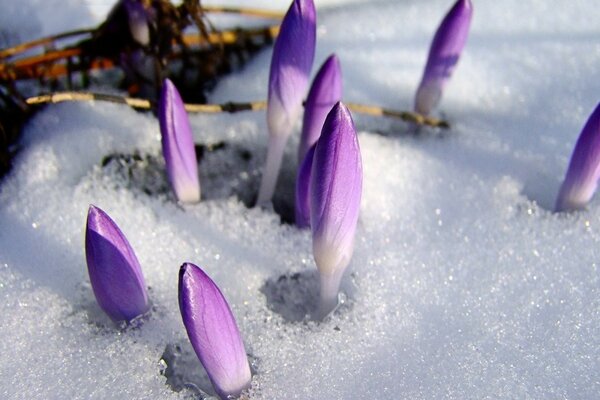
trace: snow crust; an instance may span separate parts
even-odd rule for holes
[[[158,399],[201,398],[201,391],[215,395],[189,345],[177,306],[178,267],[187,260],[203,267],[223,291],[237,319],[253,367],[252,399],[348,399],[371,398],[426,399],[500,398],[505,399],[595,399],[600,391],[600,199],[593,200],[586,211],[558,215],[550,212],[579,131],[600,99],[600,10],[594,0],[558,1],[474,1],[474,18],[469,41],[441,103],[441,114],[453,124],[449,132],[421,128],[417,136],[406,123],[356,115],[364,168],[364,191],[354,256],[342,285],[347,300],[327,321],[318,324],[305,317],[314,309],[317,283],[310,233],[283,223],[273,210],[246,207],[257,190],[267,141],[264,112],[190,117],[196,142],[206,146],[199,165],[204,201],[196,205],[178,205],[169,191],[160,152],[158,120],[120,105],[97,103],[62,104],[45,107],[26,127],[21,150],[11,174],[0,183],[0,397],[7,399]],[[368,1],[318,1],[317,67],[334,50],[340,58],[344,75],[344,100],[410,110],[433,32],[452,2],[444,0]],[[129,327],[116,327],[95,303],[87,275],[83,243],[86,211],[92,203],[104,209],[122,229],[138,256],[150,291],[152,313]],[[1,0],[0,26],[22,39],[49,32],[48,24],[65,29],[78,27],[81,20],[39,1],[14,2]],[[211,102],[266,99],[270,48],[257,56],[243,71],[223,79],[211,97]],[[287,147],[277,203],[290,205],[299,128]],[[90,2],[73,2],[84,15]]]

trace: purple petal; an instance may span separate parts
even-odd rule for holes
[[[170,80],[166,79],[163,85],[159,106],[159,118],[161,130],[163,154],[165,159],[167,173],[172,187],[178,200],[185,202],[196,202],[200,200],[200,187],[198,175],[198,167],[192,133],[187,113],[182,100],[176,88]]]
[[[119,228],[105,212],[90,204],[87,219],[85,245],[88,270],[93,291],[100,307],[115,321],[129,321],[147,311],[149,307],[145,283],[139,263],[129,243]]]
[[[317,143],[312,164],[310,191],[311,201],[310,205],[311,223],[313,238],[313,253],[321,278],[321,292],[322,302],[337,295],[341,275],[349,263],[353,252],[355,231],[358,219],[362,192],[362,167],[360,151],[354,124],[349,111],[342,103],[337,103],[326,118],[321,135]]]
[[[341,67],[337,56],[333,54],[324,63],[314,79],[305,104],[302,132],[298,153],[298,163],[302,162],[308,150],[319,139],[325,118],[334,105],[342,99],[342,78]]]
[[[316,10],[312,0],[294,0],[282,21],[280,31],[275,43],[271,63],[269,79],[267,116],[270,135],[289,135],[295,121],[301,111],[303,99],[308,85],[308,81],[314,58],[316,37]]]
[[[600,175],[600,104],[598,104],[585,125],[578,139],[573,152],[565,179],[560,189],[556,204],[556,211],[563,211],[581,209],[586,205],[595,193]]]
[[[264,204],[270,201],[273,195],[282,160],[286,142],[296,120],[301,112],[303,99],[308,85],[308,80],[314,57],[316,34],[316,11],[312,0],[294,0],[284,18],[281,24],[280,32],[275,43],[270,69],[268,95],[267,114],[267,122],[270,136],[267,156],[257,200],[257,204]]]
[[[306,228],[310,226],[310,180],[314,153],[316,146],[316,142],[307,152],[303,161],[299,168],[296,182],[295,203],[295,223],[300,228]]]
[[[181,266],[179,277],[179,303],[184,325],[191,343],[195,351],[206,371],[218,395],[223,399],[238,395],[251,384],[251,375],[247,357],[242,340],[230,308],[218,287],[201,269],[190,263],[186,263]]]
[[[427,115],[438,105],[443,89],[450,77],[466,42],[472,17],[473,7],[470,0],[458,0],[442,21],[435,35],[429,51],[429,55],[422,80],[417,91],[415,102],[415,110],[422,114]]]

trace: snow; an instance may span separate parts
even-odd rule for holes
[[[474,1],[474,20],[466,50],[443,97],[440,113],[452,123],[451,131],[423,129],[415,136],[406,123],[356,115],[364,168],[364,191],[354,257],[341,285],[347,300],[331,318],[319,324],[303,317],[314,309],[317,283],[310,233],[282,223],[274,210],[245,207],[257,190],[267,142],[265,116],[262,112],[227,115],[193,115],[191,119],[196,141],[208,146],[199,165],[204,202],[180,206],[168,189],[160,148],[158,121],[152,116],[115,104],[87,103],[49,105],[28,123],[14,169],[0,184],[0,338],[0,397],[8,399],[49,399],[68,398],[159,399],[198,398],[200,390],[213,393],[187,339],[177,305],[177,270],[185,260],[202,266],[221,288],[237,319],[253,367],[252,399],[333,399],[596,398],[600,390],[600,200],[594,199],[583,212],[556,214],[550,212],[579,131],[599,100],[600,10],[594,1]],[[345,100],[409,110],[433,32],[452,2],[447,0],[365,1],[318,1],[318,51],[313,72],[333,50],[339,55],[344,75]],[[86,272],[83,242],[85,218],[90,203],[101,207],[116,221],[137,253],[150,291],[152,314],[130,327],[116,327],[96,305]],[[42,2],[1,0],[0,30],[16,41],[83,25],[100,13],[90,2],[73,2],[76,15],[90,15],[88,20],[58,13]],[[265,99],[270,49],[256,56],[243,71],[223,79],[211,96],[211,102]],[[299,128],[287,147],[284,168],[274,208],[290,207]]]

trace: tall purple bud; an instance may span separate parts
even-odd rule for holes
[[[250,387],[251,381],[251,374],[245,349],[238,329],[232,313],[225,299],[217,286],[199,267],[190,263],[186,263],[181,266],[179,274],[179,305],[184,325],[191,343],[197,355],[205,369],[217,394],[223,399],[227,399],[231,396],[237,396],[245,389]]]
[[[600,104],[598,104],[585,125],[578,139],[573,152],[565,179],[561,186],[555,206],[557,212],[581,209],[588,203],[596,191],[600,174]]]
[[[416,94],[415,103],[415,111],[427,116],[437,105],[441,98],[443,89],[450,77],[459,58],[467,39],[473,10],[471,0],[458,0],[442,21],[435,35],[429,51],[429,55],[422,79]]]
[[[165,160],[167,173],[170,182],[177,199],[182,202],[192,203],[200,201],[200,186],[198,174],[198,166],[193,138],[188,116],[181,98],[175,86],[169,79],[165,79],[160,98],[158,115],[160,123],[163,154]]]
[[[343,85],[341,68],[339,60],[334,53],[328,57],[319,70],[313,81],[305,104],[302,131],[298,152],[298,164],[302,163],[309,148],[316,143],[320,135],[326,117],[336,103],[342,100]]]
[[[302,163],[299,166],[296,182],[295,201],[295,224],[300,228],[306,228],[310,226],[310,181],[315,148],[316,148],[316,142],[307,152]]]
[[[139,263],[131,246],[119,228],[107,214],[99,208],[90,205],[88,213],[85,240],[86,258],[90,280],[97,302],[106,314],[115,322],[124,321],[129,321],[149,310],[149,305],[146,287]]]
[[[284,18],[281,24],[280,32],[275,42],[270,70],[269,80],[267,114],[267,121],[269,132],[269,140],[267,158],[256,204],[264,204],[270,201],[273,195],[282,160],[286,142],[302,109],[302,102],[307,90],[308,81],[314,57],[316,36],[316,10],[312,0],[294,0]]]
[[[313,238],[313,253],[320,276],[320,315],[324,316],[336,306],[341,278],[352,257],[356,227],[358,219],[362,192],[362,164],[358,141],[353,121],[350,112],[342,103],[337,103],[327,117],[315,149],[310,181],[310,204],[311,226]]]

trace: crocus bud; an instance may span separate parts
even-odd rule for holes
[[[316,11],[312,0],[294,0],[284,18],[281,24],[280,32],[275,42],[270,69],[268,93],[267,118],[269,133],[269,141],[266,164],[264,170],[258,197],[257,204],[263,204],[271,200],[279,172],[286,142],[302,109],[302,102],[307,89],[310,72],[314,58],[316,34]]]
[[[198,175],[198,167],[192,133],[187,113],[182,100],[175,86],[169,79],[165,79],[162,90],[159,105],[158,115],[160,123],[162,139],[162,147],[168,176],[177,199],[183,202],[196,202],[200,200],[200,185]]]
[[[314,151],[316,146],[316,142],[308,151],[305,156],[305,157],[298,170],[296,182],[295,201],[295,223],[300,228],[305,228],[310,226],[310,181]]]
[[[298,164],[303,161],[308,150],[319,139],[325,118],[334,105],[342,99],[342,76],[340,63],[336,55],[332,54],[327,59],[321,67],[313,81],[305,104],[302,131],[298,152]]]
[[[179,274],[179,305],[184,325],[191,343],[197,355],[205,369],[217,394],[223,399],[238,395],[251,384],[251,374],[245,349],[238,329],[230,308],[218,287],[201,269],[190,263],[186,263],[181,266]]]
[[[99,306],[116,322],[121,321],[129,321],[149,310],[149,305],[146,287],[139,263],[131,246],[119,228],[105,212],[90,204],[87,220],[85,243],[87,265],[91,284]]]
[[[127,14],[129,27],[132,38],[139,44],[142,46],[146,46],[150,44],[150,31],[149,27],[150,21],[147,10],[141,2],[133,0],[122,0]]]
[[[600,175],[600,104],[598,104],[585,125],[578,139],[573,152],[565,179],[562,184],[557,198],[555,207],[557,212],[580,209],[584,208],[595,193]]]
[[[326,118],[321,135],[315,148],[310,181],[310,210],[313,241],[313,253],[320,276],[320,315],[324,316],[335,307],[341,278],[350,261],[353,252],[355,231],[358,219],[362,192],[362,165],[360,151],[354,124],[350,112],[342,103],[337,103]]]
[[[424,115],[429,114],[437,105],[440,101],[443,89],[448,81],[459,58],[468,36],[473,7],[470,0],[458,0],[442,21],[435,35],[429,51],[429,55],[422,79],[416,94],[415,103],[415,111]]]

